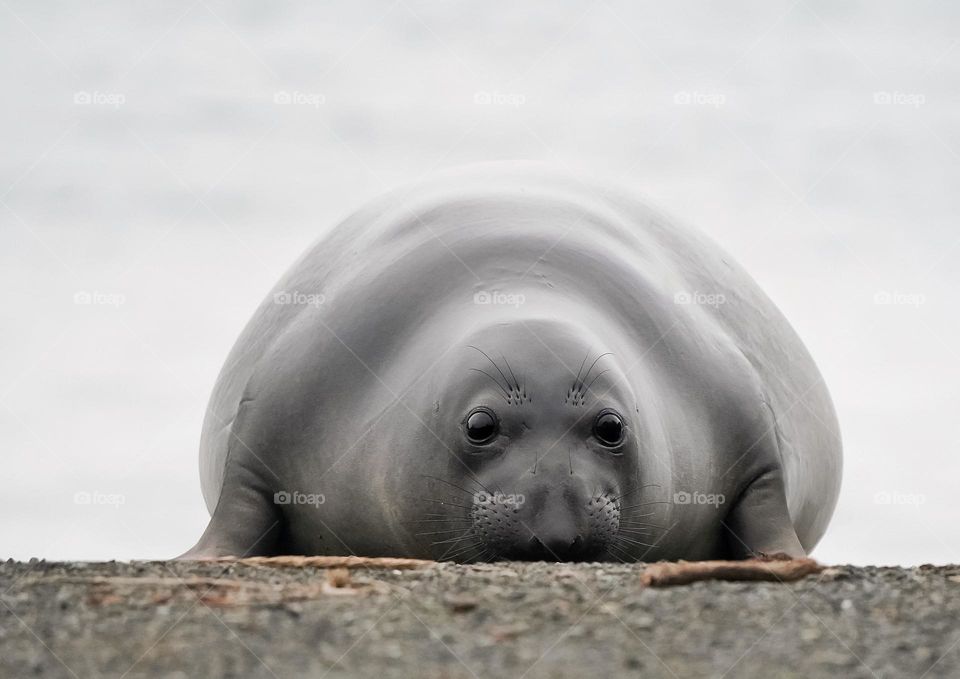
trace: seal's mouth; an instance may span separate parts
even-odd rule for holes
[[[582,535],[577,534],[571,541],[564,537],[548,541],[543,540],[535,535],[531,536],[526,544],[518,544],[503,556],[510,560],[560,562],[596,561],[604,550],[588,546]]]

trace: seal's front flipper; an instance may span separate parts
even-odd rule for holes
[[[198,560],[225,557],[265,556],[275,554],[279,546],[282,529],[282,517],[270,493],[258,476],[236,464],[231,464],[228,468],[220,498],[207,527],[197,544],[191,549],[177,558],[185,560]]]
[[[750,558],[765,554],[785,553],[793,557],[805,557],[805,551],[796,534],[787,506],[781,472],[777,470],[765,473],[756,478],[741,494],[724,523],[728,548],[731,558]]]

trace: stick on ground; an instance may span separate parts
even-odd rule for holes
[[[755,559],[740,561],[666,562],[653,564],[645,569],[640,580],[645,586],[658,587],[689,584],[693,582],[705,580],[790,582],[822,571],[823,567],[813,559]]]

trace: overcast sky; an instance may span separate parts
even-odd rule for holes
[[[887,563],[960,562],[960,322],[956,258],[960,255],[960,10],[949,2],[770,2],[676,3],[611,0],[531,3],[359,2],[308,3],[199,1],[70,3],[5,0],[0,5],[0,319],[0,452],[0,557],[93,559],[168,558],[190,547],[208,522],[196,468],[198,441],[206,401],[230,346],[270,287],[307,245],[367,199],[428,172],[468,162],[514,158],[545,160],[577,171],[615,176],[662,208],[708,232],[739,260],[786,314],[813,354],[835,399],[845,444],[844,482],[837,513],[816,555],[826,562]]]

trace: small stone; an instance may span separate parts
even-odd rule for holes
[[[491,636],[498,642],[510,640],[514,639],[529,629],[528,625],[521,622],[510,625],[491,627],[490,632]]]
[[[655,621],[653,617],[649,615],[641,615],[629,618],[625,621],[630,628],[647,629],[651,629],[655,626]]]
[[[351,578],[349,570],[346,568],[331,568],[327,570],[326,576],[328,585],[334,588],[342,588],[349,587],[351,583]]]
[[[460,594],[450,594],[444,598],[446,605],[455,613],[464,613],[475,609],[479,604],[479,600],[470,595]]]

